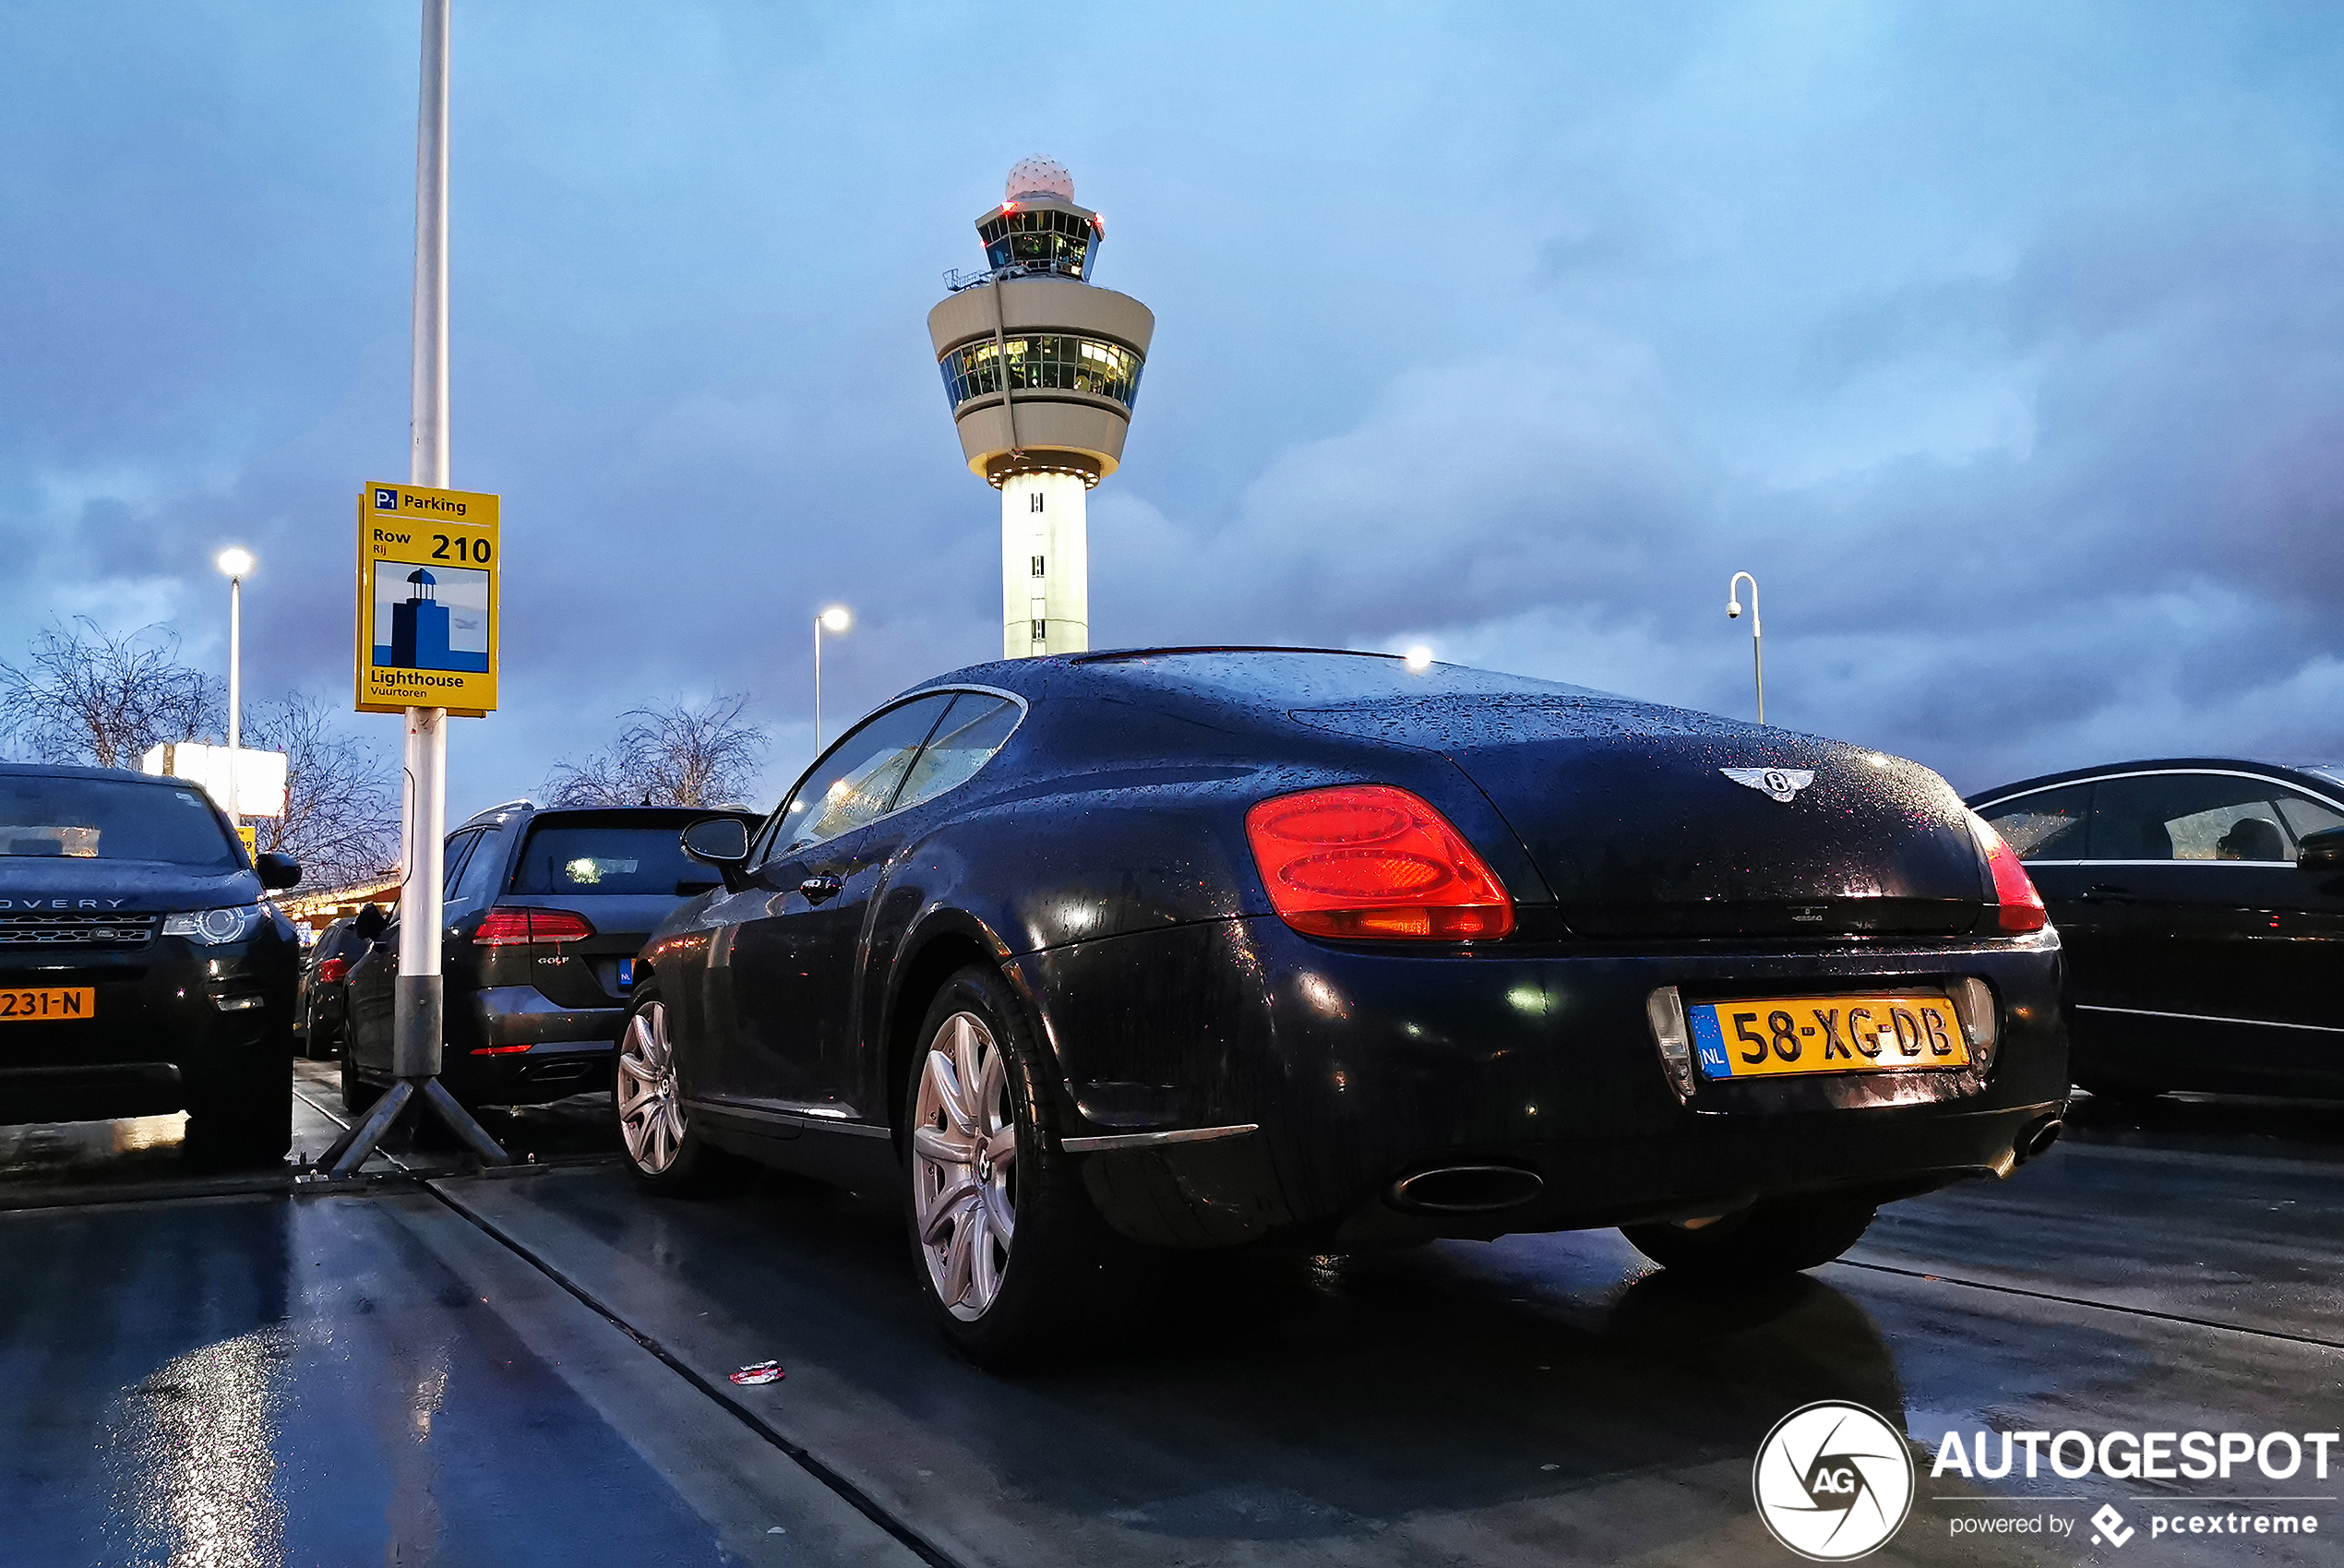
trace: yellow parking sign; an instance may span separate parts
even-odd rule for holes
[[[356,604],[356,710],[397,713],[410,707],[441,707],[459,716],[482,716],[496,708],[500,630],[498,503],[497,496],[374,481],[359,496]]]

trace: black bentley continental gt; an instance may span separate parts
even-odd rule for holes
[[[759,827],[708,820],[683,837],[724,885],[682,905],[645,946],[619,1053],[614,1108],[637,1178],[656,1191],[704,1186],[734,1155],[901,1197],[921,1278],[946,1335],[988,1362],[1046,1355],[1116,1252],[1264,1246],[1328,1253],[1435,1239],[1615,1226],[1662,1265],[1730,1276],[1810,1267],[1852,1245],[1884,1203],[2015,1167],[2058,1135],[2068,1083],[2058,940],[2016,859],[1933,772],[1860,747],[1520,677],[1337,651],[1223,648],[1102,652],[983,664],[945,676],[883,706],[836,742]]]

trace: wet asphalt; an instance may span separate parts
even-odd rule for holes
[[[925,1324],[892,1203],[767,1175],[708,1201],[652,1201],[631,1189],[592,1099],[493,1118],[490,1129],[533,1166],[468,1175],[435,1143],[394,1149],[356,1183],[296,1191],[288,1174],[207,1171],[189,1163],[173,1118],[0,1131],[0,1563],[1122,1564],[1788,1563],[1751,1504],[1752,1456],[1777,1418],[1810,1400],[1853,1399],[1901,1424],[1922,1455],[1913,1515],[1873,1561],[1895,1562],[2344,1562],[2344,1480],[2152,1482],[1931,1478],[1929,1459],[1944,1430],[2336,1430],[2344,1413],[2344,1107],[2171,1098],[2140,1108],[2080,1107],[2072,1137],[2016,1176],[1893,1206],[1848,1259],[1770,1290],[1721,1295],[1683,1288],[1608,1232],[1443,1244],[1390,1255],[1244,1268],[1199,1261],[1119,1311],[1065,1367],[1009,1379],[958,1361]],[[2089,1514],[2111,1502],[2133,1521],[2218,1490],[2222,1509],[2316,1515],[2320,1536],[2093,1543]],[[340,1131],[330,1071],[305,1062],[295,1079],[296,1143],[314,1155]],[[2066,1536],[1955,1533],[1979,1516],[2067,1520]],[[774,1358],[782,1382],[737,1387],[729,1371]]]

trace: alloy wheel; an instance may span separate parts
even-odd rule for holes
[[[629,1156],[645,1174],[660,1176],[673,1165],[683,1144],[685,1121],[663,1004],[652,1000],[629,1018],[617,1056],[619,1127]]]
[[[952,1013],[937,1031],[922,1068],[912,1135],[915,1206],[920,1249],[938,1298],[955,1317],[971,1322],[984,1315],[999,1293],[1008,1263],[1015,1221],[1016,1123],[1005,1055],[984,1019],[966,1011]]]

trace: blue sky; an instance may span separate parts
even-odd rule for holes
[[[1726,578],[1746,567],[1764,581],[1771,720],[1917,756],[1968,789],[2051,767],[2175,751],[2344,757],[2344,13],[2292,5],[1763,5],[852,6],[456,0],[453,260],[455,484],[506,497],[505,711],[455,731],[451,809],[524,793],[639,702],[745,689],[777,737],[772,792],[808,743],[810,616],[841,599],[861,621],[824,656],[831,715],[998,650],[998,499],[963,469],[923,328],[944,269],[976,263],[972,221],[1021,155],[1057,156],[1110,224],[1098,281],[1147,301],[1160,320],[1124,468],[1091,497],[1094,643],[1244,640],[1399,648],[1746,715],[1748,626],[1723,617]],[[405,478],[416,15],[411,4],[6,4],[0,118],[0,658],[54,615],[176,624],[192,656],[221,661],[226,595],[209,557],[238,540],[262,558],[246,596],[249,688],[349,692],[353,496],[367,477]],[[390,751],[397,721],[353,718]]]

